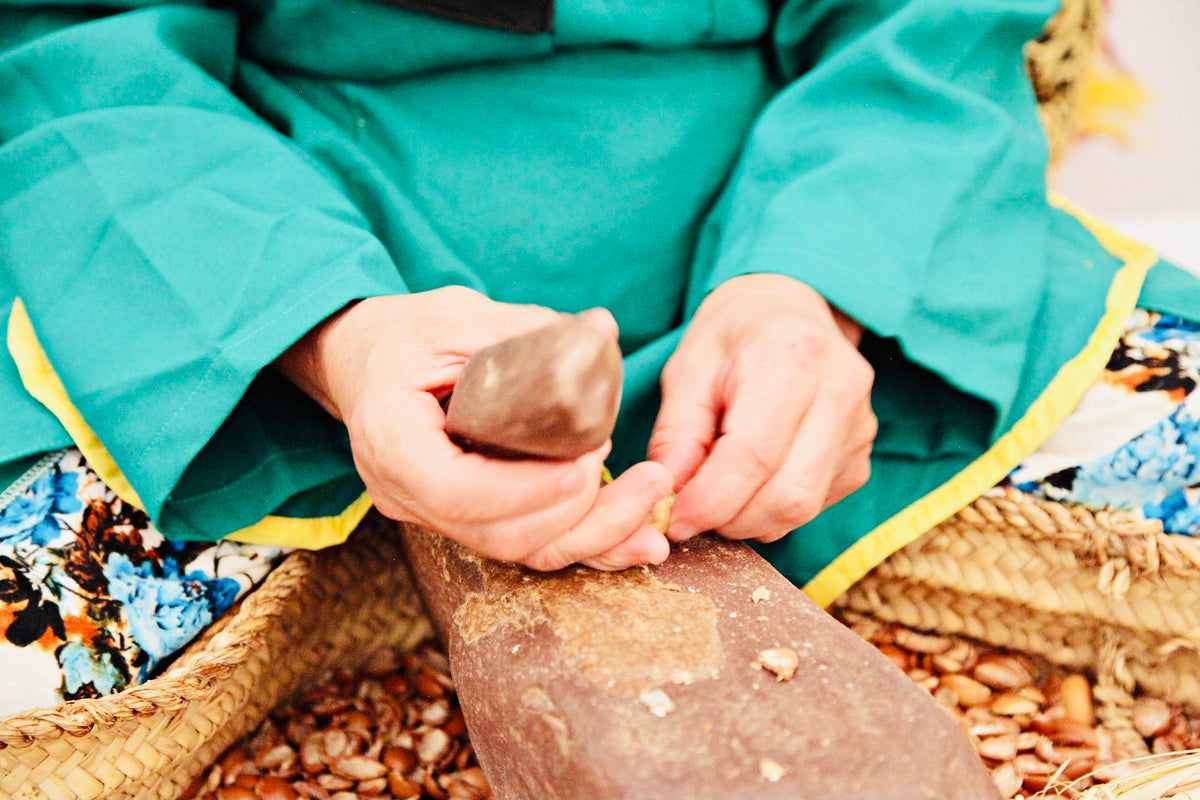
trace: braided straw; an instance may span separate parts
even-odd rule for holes
[[[275,705],[334,667],[355,668],[375,649],[388,645],[410,647],[431,634],[431,627],[412,586],[395,531],[370,515],[348,544],[317,553],[299,552],[289,555],[237,609],[226,615],[159,677],[118,694],[0,718],[0,797],[178,798],[228,746],[255,727]]]
[[[1115,731],[1124,728],[1117,720],[1131,713],[1133,691],[1141,691],[1200,709],[1200,581],[1196,580],[1200,545],[1190,537],[1162,533],[1160,523],[1119,512],[1091,512],[1082,507],[1042,500],[1011,490],[991,492],[886,560],[839,599],[837,605],[916,629],[964,635],[1000,647],[1041,655],[1060,666],[1092,672]]]
[[[1150,755],[1150,751],[1143,737],[1134,727],[1133,720],[1135,700],[1133,694],[1137,681],[1129,667],[1127,647],[1112,629],[1106,629],[1101,633],[1102,639],[1097,667],[1097,681],[1093,688],[1093,695],[1097,704],[1096,715],[1104,726],[1115,733],[1129,757],[1134,758]]]

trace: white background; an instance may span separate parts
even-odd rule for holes
[[[1052,183],[1071,200],[1127,234],[1155,246],[1166,257],[1200,274],[1200,0],[1111,0],[1105,31],[1119,64],[1149,93],[1149,99],[1123,126],[1130,140],[1126,145],[1098,136],[1076,143],[1052,177]]]

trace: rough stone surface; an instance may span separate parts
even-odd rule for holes
[[[410,526],[402,531],[418,585],[449,650],[452,671],[477,753],[494,790],[502,797],[990,798],[998,794],[974,750],[949,715],[878,652],[814,604],[745,545],[705,536],[679,546],[664,565],[605,574],[580,567],[544,574],[480,558],[446,540]],[[793,679],[782,682],[756,665],[760,653],[769,648],[791,648],[800,662]]]

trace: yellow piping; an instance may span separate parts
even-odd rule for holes
[[[95,472],[123,501],[139,508],[145,508],[136,492],[107,449],[76,408],[38,340],[32,322],[20,298],[14,302],[7,332],[7,343],[27,391],[49,409],[58,419]],[[350,506],[337,515],[314,518],[294,518],[270,515],[257,523],[229,534],[227,538],[241,542],[315,549],[331,546],[345,541],[373,504],[369,495],[364,491]]]
[[[1077,218],[1107,251],[1123,261],[1106,295],[1106,310],[1083,349],[1060,369],[1053,380],[1022,417],[991,448],[947,482],[890,518],[843,552],[803,587],[818,605],[827,606],[883,560],[978,498],[1030,455],[1068,417],[1082,395],[1102,372],[1136,304],[1147,271],[1158,259],[1156,252],[1147,246],[1126,237],[1077,208],[1056,193],[1050,193],[1050,203]]]

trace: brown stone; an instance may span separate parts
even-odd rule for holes
[[[565,317],[560,321],[477,351],[466,363],[455,385],[446,414],[446,433],[462,447],[491,455],[573,459],[602,445],[612,433],[620,401],[623,366],[618,346],[593,327],[575,318]]]
[[[726,797],[730,798],[997,797],[996,788],[969,740],[951,716],[870,645],[821,609],[745,545],[705,535],[678,546],[663,565],[612,573],[573,567],[545,574],[480,558],[445,539],[413,527],[401,527],[408,558],[429,612],[445,641],[473,747],[495,793],[501,797]],[[789,682],[754,667],[760,653],[785,641],[798,654],[798,668]],[[670,697],[671,711],[656,716],[641,699],[656,690]],[[760,586],[770,591],[770,621],[755,621],[762,611],[752,598]]]

